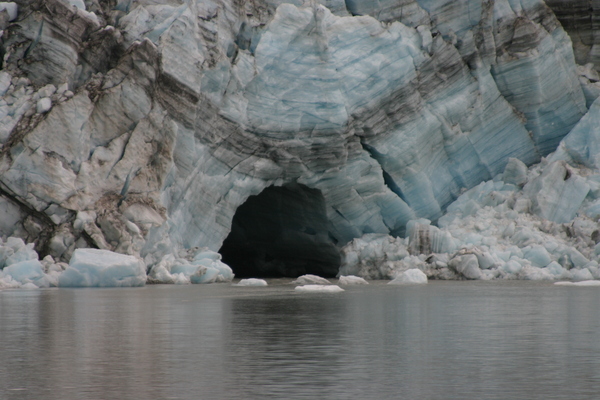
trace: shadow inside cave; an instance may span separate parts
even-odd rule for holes
[[[338,272],[340,265],[340,253],[333,238],[329,234],[324,197],[320,191],[297,183],[290,183],[279,187],[271,186],[262,191],[259,195],[251,196],[237,209],[232,222],[232,229],[219,251],[224,260],[233,270],[237,277],[297,277],[304,274],[314,274],[325,277],[334,277]]]

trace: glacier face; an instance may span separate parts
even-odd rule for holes
[[[293,248],[301,264],[310,264],[317,254],[328,260],[325,267],[307,271],[329,274],[339,258],[335,251],[353,239],[370,233],[405,235],[407,222],[421,217],[436,221],[462,192],[504,171],[510,157],[531,165],[555,149],[562,138],[577,124],[599,91],[576,64],[570,38],[546,4],[539,0],[486,2],[478,0],[289,1],[268,0],[244,2],[226,0],[112,1],[27,0],[0,4],[1,23],[4,60],[0,74],[0,115],[1,233],[36,242],[38,251],[66,261],[78,247],[96,247],[142,257],[149,268],[175,259],[192,261],[200,248],[218,251],[229,236],[242,237],[235,246],[280,240]],[[236,213],[250,198],[258,199],[251,224],[236,231]],[[282,251],[254,256],[258,264],[278,265],[286,261]],[[278,188],[300,188],[290,196],[263,195]],[[253,224],[266,231],[262,239],[252,229]],[[298,209],[308,217],[302,222],[294,219]],[[290,197],[299,207],[285,207]]]

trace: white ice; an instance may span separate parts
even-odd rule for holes
[[[233,286],[254,287],[261,287],[268,286],[268,284],[265,280],[256,278],[248,278],[246,279],[242,279],[236,284],[231,285]]]
[[[195,284],[221,282],[229,282],[233,280],[234,274],[231,268],[221,261],[221,256],[219,253],[205,249],[201,249],[192,257],[186,258],[176,257],[171,254],[166,255],[156,264],[152,267],[149,273],[149,281],[153,283],[174,284],[180,284],[191,283]]]
[[[354,285],[369,284],[366,280],[362,278],[357,276],[350,275],[348,276],[340,276],[339,279],[338,284],[341,285]]]
[[[303,285],[329,285],[331,282],[324,278],[320,277],[316,275],[309,274],[305,274],[297,278],[296,280],[292,281],[292,284]]]
[[[587,280],[589,281],[571,282],[565,281],[555,282],[554,285],[563,286],[574,286],[585,287],[596,286],[600,286],[600,281],[596,280]]]
[[[594,114],[586,117],[561,144],[558,150],[540,163],[527,168],[520,160],[510,159],[504,173],[465,192],[449,205],[445,214],[437,222],[437,227],[424,218],[408,222],[406,239],[370,234],[353,240],[342,249],[342,263],[340,274],[352,274],[371,279],[392,279],[408,269],[420,269],[430,279],[483,279],[565,280],[580,281],[600,279],[600,227],[597,221],[600,216],[600,176],[595,155],[590,153],[596,149],[585,135],[586,129],[594,124],[590,121],[600,120],[600,101],[589,111]]]
[[[303,285],[295,287],[295,291],[302,293],[335,293],[344,291],[345,290],[336,285],[330,285],[311,284],[307,285]]]
[[[0,13],[1,11],[5,11],[8,13],[9,17],[9,21],[13,21],[17,18],[18,12],[18,7],[16,3],[12,2],[0,2]]]
[[[417,269],[410,269],[401,273],[395,278],[388,284],[402,285],[411,284],[426,284],[428,281],[427,276],[421,270]]]
[[[143,286],[146,281],[146,270],[145,265],[142,261],[135,257],[112,252],[107,250],[91,249],[76,249],[73,254],[70,261],[69,266],[59,277],[59,286],[64,287],[114,287]]]

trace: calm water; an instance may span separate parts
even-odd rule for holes
[[[352,287],[339,294],[295,294],[289,281],[277,280],[266,288],[239,288],[228,285],[155,286],[133,289],[60,289],[32,291],[0,291],[0,399],[300,399],[600,399],[600,288],[560,287],[549,284],[518,282],[431,282],[423,287],[392,287],[379,282],[365,287]]]

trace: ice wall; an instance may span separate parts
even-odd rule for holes
[[[511,156],[529,165],[549,153],[587,111],[570,40],[550,9],[542,1],[345,1],[157,1],[74,2],[59,0],[17,1],[18,13],[5,12],[1,21],[4,60],[0,74],[0,189],[1,233],[35,241],[40,252],[66,261],[78,247],[95,247],[143,257],[148,267],[177,258],[191,263],[201,247],[217,251],[230,232],[237,208],[268,187],[297,183],[320,193],[323,203],[327,246],[340,246],[369,232],[405,236],[407,222],[419,217],[436,221],[460,193],[502,172]]]

